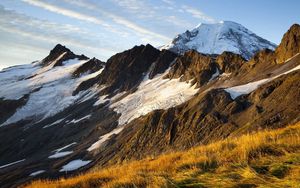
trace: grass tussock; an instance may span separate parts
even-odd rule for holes
[[[183,152],[178,152],[162,155],[156,158],[147,158],[143,160],[130,162],[120,165],[112,166],[105,169],[94,169],[88,173],[66,179],[62,179],[54,181],[46,180],[38,180],[27,185],[27,187],[33,187],[37,188],[46,187],[148,187],[246,187],[300,187],[300,122],[282,129],[267,131],[263,131],[235,138],[230,138],[204,146],[199,146]]]

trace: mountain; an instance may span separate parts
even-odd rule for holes
[[[250,60],[246,60],[241,54],[225,51],[218,54],[204,54],[192,49],[180,54],[167,50],[159,50],[148,44],[137,46],[114,55],[105,62],[97,59],[75,54],[65,46],[57,44],[43,60],[28,64],[7,68],[0,72],[0,171],[1,187],[15,187],[36,179],[67,177],[79,174],[89,169],[103,168],[130,160],[141,159],[150,156],[154,157],[163,153],[188,149],[198,145],[210,144],[231,137],[237,137],[260,130],[281,128],[299,121],[299,115],[300,57],[298,48],[300,27],[296,23],[288,31],[275,51],[264,49],[255,54]]]
[[[201,24],[192,30],[191,31],[187,30],[187,31],[175,37],[171,43],[162,47],[162,49],[167,49],[177,53],[181,54],[189,50],[193,49],[201,53],[210,54],[220,54],[225,51],[229,51],[238,54],[242,55],[244,58],[249,59],[257,52],[263,49],[268,49],[275,50],[276,45],[258,36],[243,26],[237,23],[230,21],[221,21],[223,22],[212,24]]]

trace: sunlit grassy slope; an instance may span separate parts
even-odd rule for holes
[[[82,175],[66,179],[62,179],[55,181],[36,181],[26,186],[29,187],[128,187],[246,187],[300,187],[300,122],[282,129],[267,131],[263,131],[253,134],[245,135],[238,138],[231,138],[205,146],[199,146],[187,151],[162,155],[156,158],[149,158],[139,161],[129,162],[125,164],[114,166],[104,169],[95,170]]]

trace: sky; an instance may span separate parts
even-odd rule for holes
[[[114,54],[131,48],[136,45],[151,43],[155,48],[168,43],[178,34],[192,29],[200,23],[217,23],[223,20],[238,22],[258,35],[278,45],[283,35],[293,23],[300,23],[300,0],[253,0],[249,1],[239,0],[124,0],[0,0],[0,69],[13,65],[30,63],[34,61],[43,59],[56,44],[63,44],[77,54],[83,54],[105,61]]]

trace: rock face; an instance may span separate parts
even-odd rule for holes
[[[97,85],[105,85],[106,87],[102,92],[102,94],[114,94],[115,91],[119,92],[126,91],[134,90],[142,80],[146,78],[147,74],[150,79],[151,79],[158,74],[165,72],[165,70],[169,68],[170,65],[177,56],[178,55],[167,50],[160,51],[148,44],[147,46],[142,45],[133,47],[133,48],[117,54],[113,56],[109,59],[105,65],[104,69],[101,74],[94,78],[82,82],[74,93],[77,94],[78,92],[89,88],[96,84]]]
[[[107,62],[105,68],[99,78],[99,84],[106,84],[108,92],[111,92],[117,89],[121,92],[122,91],[131,89],[139,83],[145,74],[149,69],[152,63],[159,57],[160,51],[156,49],[150,45],[142,46],[137,46],[131,49],[115,55],[110,58]]]
[[[75,77],[79,77],[82,74],[90,74],[98,71],[103,68],[104,68],[105,64],[106,63],[99,60],[94,57],[78,68],[77,69],[77,70],[73,72],[73,76]]]
[[[230,73],[239,71],[242,65],[246,63],[246,60],[241,56],[237,54],[235,54],[231,52],[223,52],[221,55],[217,56],[216,61],[216,62],[218,65],[219,70],[224,73]]]
[[[176,78],[180,78],[183,81],[192,81],[192,84],[197,83],[197,86],[200,86],[209,81],[211,77],[216,71],[217,68],[215,63],[214,62],[213,58],[207,55],[203,55],[193,50],[187,52],[182,56],[176,59],[176,61],[172,67],[171,68],[166,78],[172,79]]]
[[[219,54],[204,54],[194,50],[189,50],[180,55],[165,49],[161,51],[149,45],[136,46],[113,56],[105,63],[95,58],[89,59],[82,55],[77,55],[62,45],[57,45],[44,60],[31,64],[8,68],[0,72],[0,171],[1,187],[12,187],[30,181],[34,178],[42,179],[73,175],[93,167],[103,166],[133,159],[140,159],[146,156],[190,148],[196,145],[211,143],[218,140],[243,134],[261,129],[271,129],[285,126],[299,120],[300,108],[299,109],[300,61],[299,48],[290,45],[299,45],[298,28],[296,24],[287,33],[276,51],[265,49],[257,53],[247,62],[243,55],[223,51]],[[67,173],[61,171],[65,165],[78,160],[91,162],[87,165]],[[216,39],[230,43],[241,37],[234,31],[227,30],[229,35],[221,35]],[[44,169],[44,174],[33,177],[28,175]],[[191,39],[198,36],[199,32],[185,33]],[[250,32],[237,26],[240,32],[246,33],[255,38]],[[53,155],[62,157],[53,159]]]
[[[288,59],[292,57],[300,52],[300,25],[298,24],[294,24],[284,35],[282,40],[275,52],[276,56],[276,61],[278,64],[283,63]]]
[[[81,60],[84,60],[89,59],[86,56],[82,55],[78,55],[74,54],[71,50],[60,44],[57,44],[50,52],[48,56],[42,60],[42,65],[47,65],[52,62],[54,62],[56,63],[52,66],[61,66],[63,62],[70,59],[74,59],[77,58]]]
[[[151,79],[158,74],[160,74],[164,73],[166,69],[168,69],[173,61],[177,56],[176,54],[168,50],[162,50],[162,51],[159,56],[155,62],[152,66],[149,73],[149,78]]]
[[[188,51],[181,56],[176,59],[168,74],[164,77],[171,79],[178,78],[182,81],[189,81],[193,84],[197,83],[197,87],[202,86],[212,80],[216,77],[223,73],[234,74],[238,72],[242,66],[246,61],[244,58],[237,54],[230,52],[224,52],[220,55],[214,56],[202,54],[194,50],[190,50],[192,51]]]
[[[242,55],[245,59],[249,59],[257,52],[263,49],[267,48],[273,50],[275,49],[276,45],[258,36],[241,25],[237,23],[229,21],[225,21],[220,23],[212,24],[201,24],[194,29],[190,31],[188,30],[184,33],[180,34],[169,44],[162,47],[164,49],[168,49],[174,52],[181,54],[191,49],[196,50],[201,53],[210,54],[220,54],[225,51],[229,51],[238,54]]]
[[[5,121],[6,120],[16,112],[17,108],[24,105],[28,99],[28,95],[26,96],[25,94],[25,96],[18,100],[6,100],[0,99],[0,124],[4,123]]]

